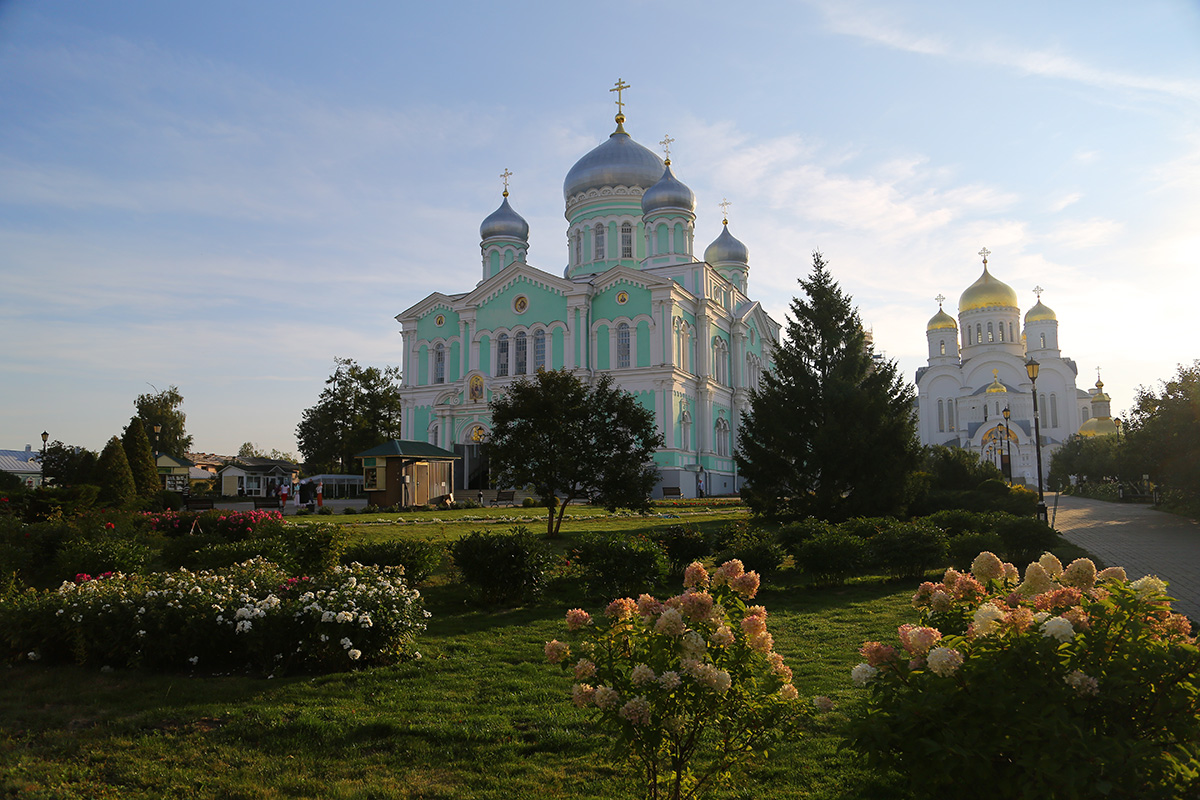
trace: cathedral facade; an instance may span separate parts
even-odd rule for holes
[[[529,224],[510,206],[506,172],[502,203],[480,226],[481,280],[468,292],[432,294],[398,315],[403,340],[402,437],[434,444],[463,456],[455,480],[458,491],[489,488],[486,444],[491,428],[489,401],[515,381],[542,369],[567,369],[586,381],[606,372],[654,415],[665,442],[654,456],[662,477],[660,488],[679,488],[681,496],[736,493],[741,486],[733,457],[739,418],[763,372],[771,368],[771,352],[781,329],[748,294],[748,249],[730,233],[727,220],[701,260],[694,257],[695,195],[673,175],[670,162],[633,140],[624,129],[624,114],[617,113],[615,132],[571,167],[563,187],[568,245],[566,268],[552,274],[528,264]]]
[[[1033,388],[1025,363],[1032,358],[1039,364],[1036,385],[1044,481],[1053,452],[1071,435],[1096,429],[1100,420],[1109,418],[1108,399],[1099,380],[1093,393],[1077,389],[1078,368],[1073,360],[1061,355],[1057,315],[1041,301],[1041,289],[1035,289],[1038,299],[1022,320],[1015,290],[989,273],[987,248],[983,249],[983,275],[960,295],[957,320],[940,308],[927,325],[928,363],[917,371],[919,434],[922,444],[963,447],[996,464],[1015,481],[1037,487]]]

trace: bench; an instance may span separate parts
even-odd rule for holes
[[[254,510],[271,509],[281,509],[280,498],[276,497],[253,497]]]
[[[214,508],[214,500],[210,498],[188,498],[186,501],[186,507],[188,511],[201,510],[210,510]]]
[[[494,505],[498,506],[503,503],[511,506],[515,506],[515,490],[499,490],[496,494]]]
[[[674,498],[682,499],[682,492],[680,487],[672,487],[664,486],[662,489],[662,495],[663,499]]]

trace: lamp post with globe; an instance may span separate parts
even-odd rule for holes
[[[1048,524],[1048,513],[1044,499],[1040,437],[1040,429],[1036,385],[1036,380],[1041,366],[1031,355],[1025,366],[1032,385],[1032,389],[1035,435],[1035,446],[1039,501],[1038,506],[1038,518]]]

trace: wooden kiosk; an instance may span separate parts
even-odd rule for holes
[[[454,453],[425,442],[405,440],[392,440],[356,455],[363,462],[364,488],[369,504],[378,507],[425,505],[452,498],[454,483],[454,462],[461,458]]]

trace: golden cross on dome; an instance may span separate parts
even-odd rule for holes
[[[939,304],[939,309],[941,309],[943,303],[947,298],[939,292],[939,295],[934,298]]]
[[[670,162],[670,145],[676,140],[666,134],[659,144],[663,145],[664,152],[666,157],[665,161],[668,165]]]
[[[514,175],[506,168],[500,176],[503,180],[504,188],[503,196],[507,198],[508,194],[509,178]]]
[[[1044,290],[1041,286],[1036,286],[1032,291],[1037,297],[1040,303],[1040,297]]]
[[[723,211],[723,223],[727,224],[728,220],[727,218],[728,216],[728,208],[731,204],[724,196],[722,201],[719,205]]]
[[[618,106],[618,115],[623,116],[623,108],[622,91],[632,87],[628,84],[624,83],[623,79],[619,78],[614,87],[610,89],[610,92],[617,92],[618,96],[616,103]]]
[[[992,253],[985,247],[978,253],[983,259],[983,263],[986,268],[988,256]]]

